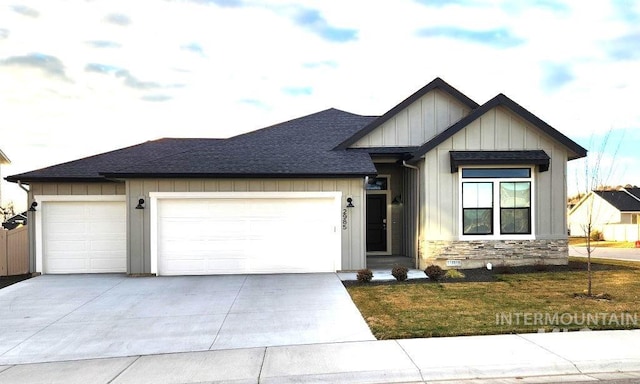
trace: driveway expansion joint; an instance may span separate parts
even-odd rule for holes
[[[537,347],[542,349],[555,356],[556,356],[569,363],[574,367],[579,374],[584,374],[576,364],[576,363],[565,357],[531,340],[525,337],[524,338],[522,334],[516,334],[518,337],[536,346]]]

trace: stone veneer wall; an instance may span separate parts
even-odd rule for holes
[[[423,241],[420,252],[419,269],[425,269],[428,265],[435,264],[445,268],[453,268],[468,269],[485,267],[489,262],[496,266],[510,266],[533,265],[540,263],[551,265],[566,265],[568,261],[568,242],[565,238],[555,240],[484,240],[462,241]],[[453,267],[446,265],[447,260],[459,260],[462,265]]]

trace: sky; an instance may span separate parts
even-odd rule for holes
[[[601,157],[600,176],[606,184],[640,184],[640,5],[640,1],[464,0],[333,1],[329,0],[274,1],[268,0],[0,0],[0,148],[13,162],[1,168],[4,177],[164,137],[228,137],[333,107],[362,115],[380,115],[438,76],[480,104],[502,92],[590,151],[590,162]],[[567,172],[569,193],[584,191],[585,162],[572,161]],[[2,204],[13,201],[18,210],[26,208],[26,194],[13,183],[2,182]]]

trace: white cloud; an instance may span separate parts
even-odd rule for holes
[[[27,65],[0,66],[0,94],[0,110],[4,111],[0,137],[12,137],[10,142],[3,141],[1,149],[13,159],[13,165],[2,174],[17,173],[164,136],[225,137],[331,107],[364,114],[381,114],[438,75],[481,104],[501,91],[573,139],[587,145],[590,135],[609,130],[634,129],[640,124],[640,113],[635,103],[640,92],[639,57],[633,55],[637,43],[627,37],[638,35],[638,3],[616,2],[617,8],[606,2],[552,1],[472,1],[442,2],[436,7],[433,1],[339,2],[309,0],[296,3],[262,0],[231,1],[73,0],[32,0],[27,7],[33,18],[12,10],[2,15],[0,60],[38,54],[57,59],[64,78]],[[483,44],[481,31],[498,31],[520,43],[499,47]],[[120,71],[102,73],[86,70],[90,64],[116,68]],[[420,30],[440,31],[440,36],[420,37]],[[640,184],[640,178],[628,169],[629,183]],[[634,137],[623,145],[637,145],[640,138]],[[625,152],[625,162],[638,158]],[[296,11],[308,11],[303,21]]]

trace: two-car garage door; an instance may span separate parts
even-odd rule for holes
[[[152,228],[152,271],[162,275],[179,275],[257,273],[334,272],[340,268],[340,229],[337,221],[340,212],[339,195],[329,193],[323,194],[238,194],[240,195],[192,196],[177,197],[166,194],[153,200],[156,211],[151,223],[156,223],[156,228]]]

